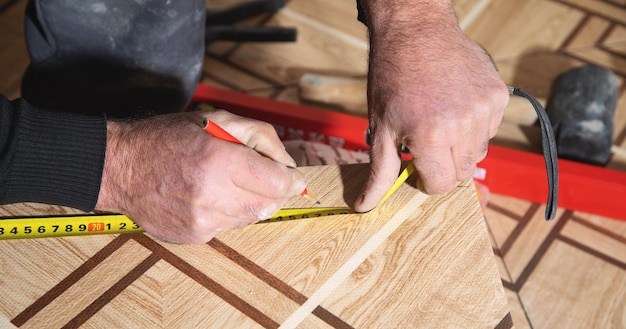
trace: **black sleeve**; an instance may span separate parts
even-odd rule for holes
[[[357,18],[360,22],[367,26],[365,13],[362,5],[362,1],[367,1],[365,0],[356,0],[357,8],[358,13]]]
[[[36,108],[21,99],[10,101],[0,94],[0,205],[19,202],[35,202],[66,206],[88,211],[93,210],[99,194],[106,147],[106,119],[104,115],[90,116],[44,110]]]

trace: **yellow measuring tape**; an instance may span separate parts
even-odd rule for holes
[[[128,217],[124,215],[112,214],[114,215],[85,215],[63,216],[33,217],[6,219],[0,219],[0,240],[71,236],[103,234],[115,234],[144,232],[141,228]],[[337,215],[355,213],[350,207],[320,207],[318,208],[303,208],[281,209],[269,219],[258,222],[257,224]],[[412,161],[400,174],[398,178],[379,204],[384,203],[415,170]]]

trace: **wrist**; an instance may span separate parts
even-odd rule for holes
[[[125,172],[123,167],[126,162],[124,154],[124,148],[122,144],[126,123],[118,122],[108,120],[107,123],[107,139],[104,166],[102,176],[101,186],[98,199],[96,206],[96,210],[114,212],[124,212],[123,199],[121,195],[124,185],[123,176]]]
[[[379,66],[381,62],[402,63],[406,65],[414,66],[440,58],[452,52],[465,52],[473,48],[470,41],[460,28],[450,0],[362,0],[369,29],[370,41],[370,66],[374,63]],[[393,61],[388,60],[393,57]]]

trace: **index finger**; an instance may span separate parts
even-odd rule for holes
[[[243,117],[233,114],[223,110],[216,110],[211,113],[213,118],[217,121],[223,121],[224,126],[215,130],[222,130],[217,137],[229,141],[246,145],[262,155],[273,160],[281,163],[289,167],[296,167],[296,162],[287,152],[276,131],[272,125],[266,122]]]

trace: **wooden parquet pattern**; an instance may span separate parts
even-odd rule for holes
[[[147,235],[134,234],[0,241],[2,273],[0,277],[0,328],[279,328],[448,327],[512,328],[511,315],[491,249],[485,224],[471,184],[467,182],[449,194],[439,197],[427,197],[405,183],[382,207],[363,215],[343,215],[255,225],[225,232],[205,245],[175,245],[156,242]],[[367,172],[367,164],[342,166],[306,167],[302,168],[310,183],[309,188],[318,192],[326,206],[345,206],[347,201],[357,197],[358,189]],[[0,207],[0,217],[19,213],[61,213],[65,209],[23,204]],[[298,207],[311,203],[296,196],[287,206]]]
[[[548,224],[542,220],[543,206],[501,195],[491,195],[484,213],[492,238],[492,244],[511,310],[510,317],[517,328],[626,328],[626,223],[568,209],[560,209],[557,220]],[[551,84],[556,76],[570,68],[589,63],[609,68],[618,75],[621,88],[615,124],[615,144],[626,148],[626,0],[455,0],[455,6],[462,28],[491,53],[507,84],[526,90],[543,99],[548,97]],[[203,83],[284,101],[333,108],[301,101],[298,96],[297,82],[302,74],[311,72],[356,77],[366,76],[367,50],[366,30],[355,19],[354,0],[289,0],[286,8],[275,14],[262,16],[242,23],[249,25],[296,26],[300,37],[295,44],[214,42],[207,47]],[[4,74],[0,82],[0,91],[11,98],[19,97],[19,79],[28,62],[22,39],[21,18],[25,1],[0,1],[0,71]],[[152,285],[156,279],[150,278],[151,269],[158,267],[174,271],[177,265],[167,253],[145,252],[146,239],[132,236],[103,241],[89,250],[73,250],[72,255],[96,255],[97,251],[109,244],[138,253],[148,253],[118,265],[145,269],[140,285]],[[534,127],[504,122],[493,144],[537,152],[540,146],[538,130]],[[613,158],[608,165],[611,169],[626,171],[626,159]],[[235,0],[208,1],[208,7],[217,8],[240,2]],[[151,298],[137,290],[124,290],[128,298]],[[208,245],[207,250],[219,254],[223,239]],[[212,285],[198,273],[193,279],[201,285]],[[67,257],[68,267],[77,267],[83,262]],[[192,293],[212,298],[205,290],[200,289]],[[29,305],[14,305],[15,315]],[[189,305],[175,305],[185,312],[191,312]],[[104,307],[125,309],[123,304]],[[58,273],[53,273],[58,281],[64,278]],[[111,282],[127,282],[114,277]],[[35,281],[34,285],[54,285]],[[316,316],[313,328],[322,317]]]

